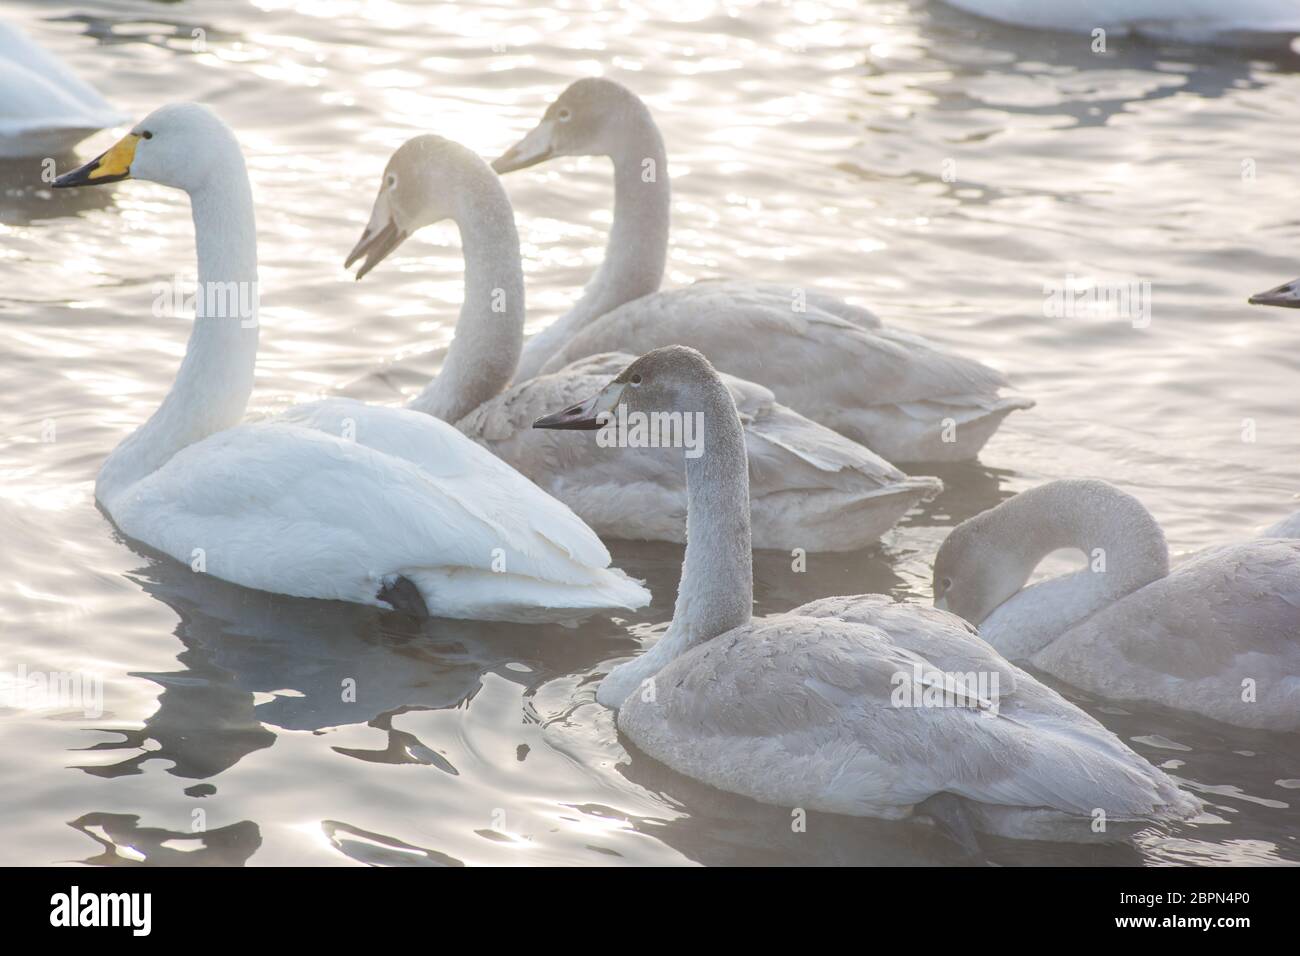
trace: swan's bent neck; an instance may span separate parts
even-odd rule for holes
[[[459,193],[454,218],[460,232],[465,263],[464,299],[452,342],[438,376],[410,403],[410,407],[453,423],[498,394],[511,382],[521,353],[525,315],[525,298],[519,239],[510,202],[497,177],[485,168],[486,175]]]
[[[190,192],[198,264],[194,322],[183,360],[172,387],[155,413],[112,452],[101,467],[96,486],[96,497],[112,511],[113,498],[159,468],[181,449],[238,423],[243,418],[253,387],[258,337],[258,297],[256,229],[250,184],[241,154],[232,140],[230,156],[217,165],[202,186]]]
[[[1087,617],[1169,573],[1168,546],[1159,524],[1139,500],[1107,483],[1090,480],[1057,481],[1017,495],[988,514],[998,519],[990,523],[990,556],[1010,596],[980,624],[981,635],[1009,658],[1027,657]],[[1082,570],[1021,589],[1039,563],[1051,552],[1064,549],[1082,550],[1088,565]]]
[[[602,265],[570,311],[530,339],[524,350],[515,379],[522,382],[537,375],[547,360],[584,327],[619,306],[657,291],[662,281],[666,263],[670,224],[671,192],[664,141],[648,109],[639,99],[631,98],[626,111],[620,117],[621,132],[613,139],[617,144],[609,154],[614,166],[615,195],[613,220]]]
[[[733,400],[724,385],[715,376],[700,384],[699,400],[690,404],[703,417],[703,454],[686,460],[687,504],[687,540],[684,562],[672,622],[660,641],[645,654],[613,669],[597,689],[599,702],[618,708],[630,693],[653,693],[653,684],[645,684],[670,661],[691,648],[750,621],[752,610],[752,565],[748,465],[744,435]]]

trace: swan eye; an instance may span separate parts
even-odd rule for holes
[[[389,190],[395,188],[397,180],[395,174],[389,173],[386,178],[386,186]]]
[[[940,582],[940,592],[946,591],[951,588],[952,582],[951,578],[945,577]]]
[[[639,386],[642,381],[642,376],[639,374],[634,374],[629,380],[631,385],[635,386]]]
[[[148,140],[153,138],[153,132],[145,130],[141,134],[142,138]]]
[[[557,112],[557,118],[562,122],[567,122],[571,117],[571,112],[568,108],[563,108]]]

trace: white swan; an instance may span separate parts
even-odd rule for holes
[[[744,437],[729,393],[703,355],[688,348],[668,347],[643,355],[579,410],[569,409],[537,422],[540,428],[593,428],[600,413],[624,404],[630,412],[702,412],[710,438],[702,457],[687,460],[688,541],[673,623],[651,650],[611,671],[598,687],[597,700],[618,710],[617,727],[641,750],[685,775],[762,802],[855,815],[900,819],[946,795],[976,827],[1007,836],[1067,840],[1117,839],[1146,824],[1190,818],[1200,804],[1079,709],[999,656],[958,618],[932,608],[895,603],[880,595],[828,598],[758,621],[751,621],[752,588]],[[969,706],[921,706],[927,686]],[[1104,833],[1092,825],[1104,815]]]
[[[608,566],[609,552],[572,512],[445,423],[415,412],[339,400],[298,407],[274,421],[240,425],[252,387],[258,335],[256,315],[257,251],[251,191],[240,148],[232,132],[213,113],[192,103],[160,107],[105,154],[55,181],[59,187],[90,185],[136,177],[183,189],[191,198],[198,258],[198,314],[177,379],[157,412],[113,451],[97,476],[96,497],[125,535],[235,584],[301,597],[329,598],[453,617],[519,620],[560,617],[582,609],[642,606],[649,598],[644,588]]]
[[[980,363],[940,350],[917,336],[882,327],[872,313],[811,289],[734,280],[700,282],[685,288],[658,293],[667,253],[671,190],[663,139],[647,107],[635,94],[611,80],[590,78],[573,82],[549,108],[536,128],[492,164],[499,173],[521,169],[560,155],[604,155],[614,161],[615,209],[604,263],[572,310],[526,343],[517,376],[520,381],[588,355],[612,351],[640,353],[668,344],[683,344],[702,350],[720,370],[770,388],[779,402],[867,446],[890,461],[954,461],[974,458],[1010,411],[1032,407],[1032,400],[997,394],[1007,383],[1002,374]]]
[[[1020,659],[1079,688],[1113,699],[1156,703],[1248,728],[1300,731],[1300,540],[1264,538],[1206,550],[1170,569],[1165,538],[1155,519],[1137,499],[1103,480],[1056,480],[1020,494],[956,526],[939,549],[934,566],[935,603],[979,626],[981,636],[1007,658]],[[1089,567],[1024,587],[1032,571],[1049,552],[1064,548],[1083,550]]]
[[[1105,29],[1113,39],[1131,34],[1158,41],[1235,46],[1285,48],[1300,31],[1300,11],[1292,0],[1173,0],[1055,0],[944,0],[947,4],[966,12],[1014,26],[1092,35],[1094,30]]]
[[[112,109],[98,93],[53,56],[38,46],[15,26],[0,22],[0,128],[0,158],[17,158],[55,156],[68,152],[81,140],[98,130],[125,122],[126,118]]]
[[[576,403],[635,358],[620,352],[589,356],[554,372],[508,388],[522,347],[525,309],[519,242],[510,202],[496,174],[474,152],[438,136],[423,135],[401,145],[388,162],[369,223],[345,265],[363,258],[359,279],[417,229],[449,218],[460,230],[465,259],[465,294],[455,333],[441,372],[408,406],[447,420],[565,503],[602,536],[639,540],[684,541],[686,500],[682,449],[649,448],[617,451],[530,428],[532,421],[549,410]],[[725,379],[742,414],[749,457],[755,547],[843,552],[872,545],[919,501],[937,495],[943,484],[933,477],[909,477],[867,449],[777,403],[767,388],[729,377]]]

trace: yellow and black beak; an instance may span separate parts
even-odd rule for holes
[[[140,137],[136,134],[132,133],[125,136],[108,150],[99,156],[74,170],[59,176],[51,185],[56,188],[64,188],[111,183],[129,179],[131,175],[130,169]]]

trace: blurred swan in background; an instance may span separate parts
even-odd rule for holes
[[[599,411],[625,404],[630,412],[702,411],[712,436],[703,456],[686,460],[690,531],[672,625],[650,650],[613,669],[597,688],[597,701],[618,709],[617,726],[641,751],[692,778],[766,803],[899,820],[920,809],[952,825],[1021,838],[1112,842],[1150,824],[1189,819],[1201,805],[1089,716],[999,656],[962,620],[936,609],[893,602],[882,594],[827,598],[759,621],[751,621],[752,579],[744,435],[728,390],[703,355],[691,349],[669,346],[639,358],[580,408],[564,410],[537,422],[538,428],[591,428]],[[927,688],[950,692],[963,706],[916,706]],[[1093,829],[1099,811],[1104,811],[1104,832]],[[900,686],[917,694],[910,702],[899,694]]]
[[[365,257],[357,276],[362,277],[416,230],[444,219],[454,220],[460,232],[465,260],[464,301],[447,357],[437,377],[407,406],[450,422],[569,506],[600,535],[635,540],[684,541],[686,500],[682,449],[642,448],[613,452],[594,441],[575,441],[530,427],[534,420],[554,408],[570,405],[590,394],[635,358],[625,353],[600,353],[509,388],[522,347],[525,312],[520,248],[512,207],[497,175],[474,152],[441,137],[426,134],[408,141],[395,152],[386,167],[370,221],[345,266]],[[943,490],[938,478],[907,476],[873,452],[777,403],[768,389],[740,379],[724,377],[744,421],[753,505],[755,547],[823,551],[855,550],[873,544],[915,504]]]
[[[949,5],[975,15],[1016,26],[1092,35],[1094,30],[1104,29],[1117,38],[1131,34],[1153,40],[1230,46],[1287,48],[1300,31],[1300,11],[1293,0],[1238,0],[1230,3],[1223,0],[1089,0],[1085,3],[1074,0],[943,0]]]
[[[1287,731],[1300,730],[1300,539],[1262,538],[1205,550],[1170,569],[1166,540],[1156,520],[1137,499],[1103,480],[1055,480],[1022,493],[956,526],[939,549],[934,566],[934,603],[979,626],[981,636],[1009,659],[1025,661],[1077,687],[1111,699],[1152,702],[1244,727]],[[1082,549],[1090,562],[1087,568],[1024,587],[1035,567],[1053,550]]]
[[[701,349],[719,370],[768,387],[780,403],[863,444],[890,461],[950,462],[974,458],[1009,412],[1034,406],[1032,399],[998,395],[1007,382],[1001,373],[973,360],[941,350],[917,336],[883,327],[872,313],[811,289],[738,280],[703,281],[681,289],[658,292],[667,255],[671,189],[663,139],[646,105],[633,93],[610,79],[587,78],[569,85],[533,130],[492,164],[499,173],[522,169],[558,156],[607,155],[614,164],[615,210],[604,262],[573,309],[527,342],[516,378],[522,381],[586,356],[612,350],[640,353],[672,343]]]
[[[1300,308],[1300,279],[1296,279],[1252,296],[1248,300],[1250,304],[1273,306],[1287,308]],[[1260,537],[1290,538],[1300,538],[1300,510],[1267,528],[1260,533]]]
[[[568,509],[447,424],[415,412],[336,400],[300,406],[271,421],[240,425],[253,385],[257,343],[257,245],[251,189],[235,134],[213,113],[195,104],[175,104],[159,108],[106,153],[54,182],[62,188],[141,178],[184,190],[192,201],[200,289],[240,297],[214,305],[200,294],[191,338],[174,384],[156,413],[112,452],[97,475],[96,497],[123,533],[196,568],[235,584],[300,597],[330,598],[436,616],[529,621],[600,608],[643,606],[649,597],[644,588],[614,569],[601,541]]]
[[[0,158],[18,158],[56,156],[67,153],[80,141],[98,130],[126,122],[126,117],[118,113],[91,87],[53,56],[37,45],[18,28],[0,21],[0,119]]]

